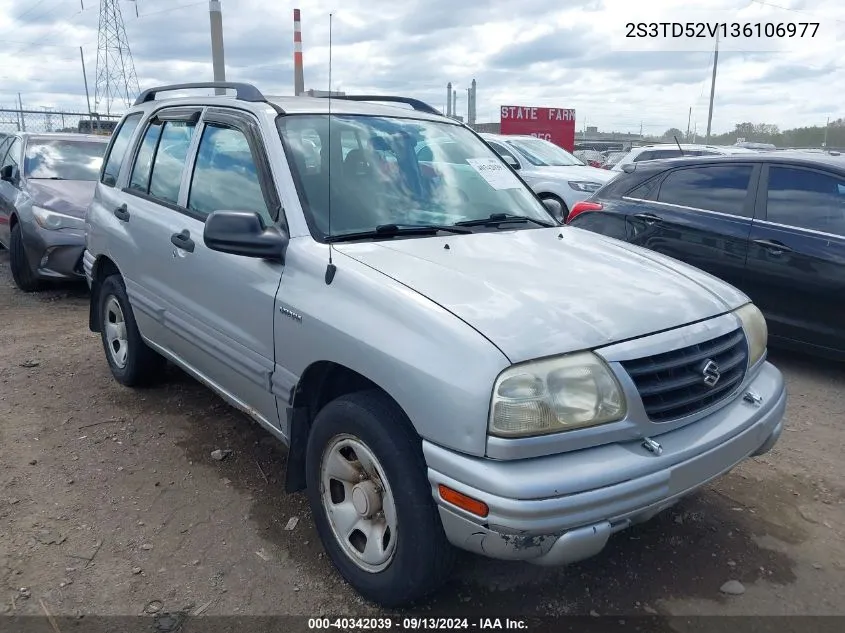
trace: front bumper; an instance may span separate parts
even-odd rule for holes
[[[23,236],[28,260],[31,268],[40,279],[66,280],[84,279],[82,256],[85,246],[85,231],[67,229],[59,230],[47,230],[29,223],[24,224]]]
[[[768,362],[734,401],[710,415],[687,426],[654,437],[664,449],[660,456],[646,451],[639,440],[584,449],[541,458],[501,461],[465,456],[426,442],[424,446],[429,478],[446,535],[455,546],[494,558],[527,561],[542,565],[563,565],[590,557],[604,549],[610,535],[636,523],[644,522],[686,495],[734,467],[746,458],[769,451],[781,434],[786,401],[786,393],[781,372]],[[441,500],[438,489],[440,483],[488,504],[489,515],[483,520]],[[607,485],[607,472],[637,472],[637,476]],[[741,396],[750,390],[763,399],[756,404]],[[595,473],[596,485],[590,485],[589,472]],[[572,480],[578,481],[578,490],[572,490]]]

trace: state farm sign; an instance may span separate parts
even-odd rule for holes
[[[574,151],[575,133],[575,109],[518,106],[500,106],[500,134],[507,134],[530,135],[547,140],[571,152]]]

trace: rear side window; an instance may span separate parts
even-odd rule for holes
[[[746,215],[745,208],[747,193],[754,165],[713,165],[701,167],[678,169],[669,173],[661,185],[657,200],[666,203],[736,215]]]
[[[175,204],[177,203],[186,160],[195,127],[194,123],[179,121],[167,121],[164,126],[155,156],[149,187],[149,196]]]
[[[125,118],[115,133],[114,139],[105,160],[101,182],[106,185],[111,186],[115,185],[132,136],[141,119],[141,113],[134,113]]]
[[[786,167],[771,166],[769,170],[767,200],[767,220],[780,224],[845,236],[845,179],[816,171]]]

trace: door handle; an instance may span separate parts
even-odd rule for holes
[[[758,239],[753,241],[754,243],[768,250],[773,255],[779,255],[785,252],[791,252],[792,249],[778,241],[772,240]]]
[[[638,213],[633,215],[634,217],[644,221],[649,224],[662,221],[661,217],[654,214],[648,213]]]
[[[190,237],[190,235],[187,229],[186,229],[179,233],[174,233],[171,237],[171,243],[177,247],[188,252],[193,252],[195,247],[195,242]]]
[[[128,222],[130,218],[130,214],[128,210],[127,205],[125,203],[114,209],[113,214],[120,220],[124,222]]]

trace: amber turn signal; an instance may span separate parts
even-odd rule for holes
[[[439,493],[442,499],[472,514],[482,517],[486,517],[489,513],[489,509],[486,504],[452,489],[440,483],[438,486]]]

